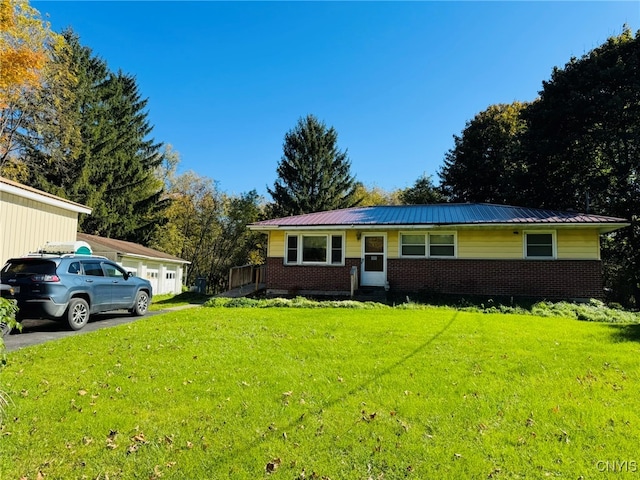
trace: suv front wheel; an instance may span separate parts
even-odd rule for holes
[[[67,320],[71,329],[75,331],[82,329],[88,322],[90,313],[88,304],[83,298],[72,298],[67,309]]]

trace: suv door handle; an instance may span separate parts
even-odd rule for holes
[[[85,281],[88,283],[93,283],[93,280],[91,279],[86,279]]]

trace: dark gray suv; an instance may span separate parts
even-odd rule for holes
[[[1,291],[2,296],[15,299],[18,305],[18,321],[27,318],[45,318],[66,321],[72,330],[79,330],[86,325],[91,314],[108,311],[127,309],[134,315],[142,315],[146,313],[152,297],[152,287],[148,280],[136,277],[126,271],[120,266],[106,258],[87,255],[50,255],[42,254],[10,259],[0,271],[0,283],[11,287]]]

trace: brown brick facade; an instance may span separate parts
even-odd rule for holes
[[[586,298],[603,298],[601,262],[596,260],[477,260],[455,259],[387,259],[387,279],[393,292],[415,292],[493,296],[513,296],[555,299]],[[311,292],[343,293],[350,291],[350,271],[352,266],[360,267],[360,258],[347,258],[344,266],[284,266],[282,258],[267,258],[266,286],[268,290],[292,293]]]
[[[423,259],[388,259],[387,275],[391,288],[398,291],[421,291],[437,293],[491,296],[515,296],[557,299],[584,298],[603,298],[603,290],[601,262],[596,260],[511,260]]]
[[[283,265],[283,258],[267,258],[266,281],[267,290],[286,291],[293,294],[308,291],[334,293],[344,293],[350,291],[350,272],[352,266],[360,267],[360,259],[345,259],[345,266],[319,266]]]

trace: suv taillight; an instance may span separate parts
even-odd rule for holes
[[[59,282],[60,278],[56,275],[42,274],[36,274],[31,277],[31,280],[35,282]]]

